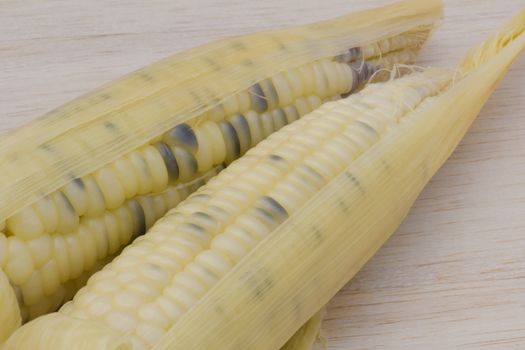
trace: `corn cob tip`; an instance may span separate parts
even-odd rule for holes
[[[496,32],[477,46],[469,50],[460,65],[460,69],[462,73],[465,73],[480,66],[496,56],[504,49],[510,46],[514,42],[518,40],[525,41],[525,9],[524,9],[509,20]],[[520,52],[525,47],[522,43],[521,48],[517,48]]]

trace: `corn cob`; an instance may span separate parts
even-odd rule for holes
[[[440,1],[434,0],[423,5],[413,1],[305,27],[232,39],[181,54],[135,73],[60,108],[0,139],[0,163],[5,171],[0,174],[0,266],[7,276],[17,297],[23,322],[54,310],[69,299],[88,277],[194,189],[195,180],[203,180],[240,156],[271,133],[311,111],[325,101],[337,99],[359,90],[369,78],[383,68],[390,69],[394,63],[411,63],[440,13]]]
[[[84,323],[97,322],[100,334],[126,348],[185,349],[277,349],[346,283],[399,225],[420,191],[454,149],[511,63],[525,47],[525,10],[495,35],[469,54],[457,71],[431,68],[389,82],[370,85],[361,92],[344,100],[327,104],[269,137],[172,210],[103,270],[93,276],[82,290],[56,314],[48,315],[21,328],[6,344],[5,349],[46,348],[41,335],[53,340],[53,349],[71,349],[76,343],[89,344],[89,338],[77,332],[72,340],[67,330],[70,319],[75,328]],[[53,326],[63,322],[63,329]]]

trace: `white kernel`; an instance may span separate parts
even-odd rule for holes
[[[53,201],[47,195],[39,200],[34,204],[35,210],[39,216],[40,220],[44,226],[44,232],[49,233],[55,232],[58,224],[58,214],[57,209]]]
[[[84,271],[90,271],[96,263],[97,257],[97,251],[95,239],[88,228],[84,225],[79,226],[78,236],[83,251],[84,261]]]
[[[76,234],[69,234],[64,236],[67,244],[67,249],[69,257],[71,274],[71,279],[75,279],[79,277],[84,270],[84,260],[83,251],[80,243]]]
[[[299,73],[296,69],[290,69],[285,72],[286,79],[288,82],[290,87],[291,87],[294,98],[298,97],[303,96],[304,92],[303,91],[303,83],[301,79],[301,75]]]
[[[120,247],[120,229],[117,218],[110,212],[106,212],[104,216],[104,223],[107,241],[108,241],[108,254],[111,255],[117,252]]]
[[[152,201],[156,219],[158,219],[164,216],[168,209],[163,195],[159,193],[153,196],[152,197]]]
[[[344,94],[350,92],[351,86],[347,85],[348,80],[346,76],[346,72],[343,67],[347,64],[345,64],[337,63],[335,67],[336,69],[339,80],[338,81],[338,85],[335,97],[339,98],[341,94]]]
[[[99,296],[99,297],[92,301],[90,305],[89,304],[88,312],[92,314],[93,316],[98,317],[102,316],[109,312],[112,308],[112,304],[110,299],[106,296]]]
[[[221,254],[214,251],[208,250],[200,253],[195,257],[195,262],[202,265],[220,276],[221,276],[228,272],[232,267],[232,263],[225,257]]]
[[[10,232],[19,237],[25,240],[32,239],[38,237],[44,233],[44,226],[33,206],[29,206],[24,208],[7,219],[7,228]]]
[[[223,106],[219,104],[210,109],[207,113],[207,117],[212,121],[218,122],[224,119],[225,117],[225,112]]]
[[[118,293],[113,296],[113,302],[116,307],[128,310],[134,310],[145,303],[144,297],[139,293],[135,291],[124,288],[126,289],[121,289]]]
[[[182,245],[174,244],[162,244],[157,248],[160,254],[168,256],[175,261],[181,266],[186,263],[192,260],[193,256],[192,252]]]
[[[165,189],[168,185],[168,172],[164,161],[157,148],[150,146],[145,146],[142,150],[142,152],[152,178],[152,192],[159,192]]]
[[[62,188],[61,190],[68,199],[74,208],[76,213],[80,216],[85,214],[88,208],[89,204],[89,200],[87,192],[85,188],[84,182],[80,179],[75,180],[71,181]]]
[[[28,306],[31,306],[41,302],[44,294],[43,289],[43,284],[42,279],[40,273],[35,269],[28,280],[20,286],[22,293],[24,304]]]
[[[125,199],[125,194],[124,189],[121,184],[117,176],[111,167],[105,166],[100,169],[94,173],[94,178],[97,184],[103,195],[105,201],[105,205],[107,209],[113,209],[117,208],[122,205]]]
[[[60,282],[64,283],[70,279],[71,272],[70,267],[67,244],[63,236],[53,236],[53,255],[58,267]]]
[[[180,288],[179,286],[175,285],[170,285],[163,290],[163,295],[169,298],[177,303],[181,308],[186,310],[192,307],[197,301],[197,300],[188,290],[184,288]]]
[[[250,250],[256,246],[262,238],[258,236],[251,233],[237,225],[230,225],[224,233],[228,235],[231,240],[234,240],[243,246],[246,250]],[[266,234],[264,232],[264,237]]]
[[[137,193],[139,184],[138,183],[138,179],[134,168],[130,160],[126,157],[121,157],[111,164],[121,184],[124,189],[126,198],[129,199],[134,197]]]
[[[223,101],[223,107],[226,115],[232,115],[239,112],[239,102],[236,95],[232,95],[228,97]]]
[[[286,113],[287,121],[290,123],[294,122],[294,121],[299,119],[300,117],[297,110],[294,105],[289,105],[284,108],[285,115]]]
[[[159,296],[159,290],[153,286],[145,283],[142,281],[138,280],[128,284],[127,288],[140,294],[145,301],[146,302],[155,298]]]
[[[190,262],[184,270],[192,275],[208,288],[214,285],[218,279],[218,276],[206,268],[194,262]]]
[[[51,259],[53,252],[53,244],[52,239],[50,235],[43,235],[35,239],[28,241],[27,242],[28,247],[36,267],[37,268],[41,267]]]
[[[214,239],[209,247],[213,250],[217,250],[228,257],[232,261],[236,262],[246,255],[248,251],[245,247],[241,245],[226,234],[221,234]]]
[[[93,291],[99,294],[113,294],[118,293],[121,289],[121,287],[112,280],[100,280],[95,283],[90,284]]]
[[[251,140],[251,145],[252,147],[259,143],[264,137],[261,120],[261,116],[254,111],[249,111],[245,113],[245,117],[248,124],[250,130]]]
[[[213,139],[208,134],[205,129],[201,127],[198,127],[193,129],[198,142],[199,147],[195,155],[197,162],[199,171],[204,172],[210,169],[213,165]]]
[[[148,196],[142,196],[137,198],[137,200],[142,208],[144,212],[146,227],[146,229],[148,229],[155,223],[156,219],[155,211],[154,210],[153,203],[152,199]]]
[[[273,198],[285,208],[288,213],[293,212],[303,205],[307,200],[308,198],[305,193],[290,185],[287,181],[282,181],[267,195]]]
[[[207,152],[211,152],[213,164],[220,164],[225,161],[226,155],[226,148],[222,134],[220,129],[216,123],[206,121],[196,129],[201,129],[210,142],[211,144],[210,148]]]
[[[298,112],[300,117],[301,117],[311,112],[312,109],[306,99],[302,98],[298,98],[294,103],[295,106]]]
[[[271,112],[271,113],[274,120],[274,127],[276,131],[287,125],[286,115],[282,109],[276,109]]]
[[[43,266],[40,270],[41,278],[42,276],[43,291],[45,295],[51,295],[55,293],[58,288],[60,284],[60,274],[58,266],[56,260],[52,259]]]
[[[262,129],[263,138],[265,138],[272,134],[275,130],[274,123],[271,113],[266,112],[262,114],[261,114],[259,118],[260,118]]]
[[[195,175],[198,170],[198,165],[196,160],[193,154],[186,150],[180,147],[173,147],[172,151],[178,164],[179,172],[179,182],[185,182],[193,180]]]
[[[272,77],[273,84],[277,93],[279,97],[279,103],[281,106],[285,106],[293,102],[294,97],[293,94],[292,89],[289,85],[284,73],[280,73]]]
[[[185,271],[181,271],[174,276],[172,283],[174,285],[178,285],[182,286],[191,292],[192,295],[199,297],[205,294],[207,290],[206,286],[199,281],[195,276]]]
[[[247,90],[243,90],[245,91],[240,92],[237,97],[238,97],[239,105],[239,112],[242,113],[243,113],[249,110],[251,105],[250,95],[248,91]]]
[[[29,279],[34,269],[34,263],[26,243],[16,236],[12,236],[8,238],[8,257],[5,271],[10,280],[17,285],[21,285]]]
[[[151,192],[153,185],[149,167],[140,151],[134,151],[127,155],[127,156],[134,168],[134,172],[137,176],[138,184],[137,194],[142,195]]]
[[[165,315],[157,304],[153,303],[149,303],[141,306],[138,310],[138,315],[141,320],[151,325],[154,325],[163,328],[167,328],[169,325],[169,319]]]
[[[55,204],[57,210],[58,216],[58,220],[57,224],[56,231],[60,233],[66,234],[74,232],[77,230],[79,223],[79,217],[69,201],[62,192],[54,192],[51,196]]]
[[[70,310],[72,311],[68,314],[72,317],[79,319],[90,319],[90,317],[86,311],[87,310],[82,309],[74,308],[76,309]]]
[[[71,315],[74,309],[74,305],[72,301],[68,301],[61,307],[59,311],[62,313]]]
[[[244,234],[244,232],[248,233],[252,236],[257,240],[259,240],[267,236],[269,232],[266,226],[255,218],[248,214],[244,214],[239,216],[237,220],[235,225],[239,226],[241,230],[236,234],[240,235]],[[231,232],[233,231],[235,226],[231,226],[227,229]]]
[[[346,87],[348,92],[355,92],[359,84],[359,80],[357,72],[348,65],[344,65],[343,67]]]
[[[104,221],[99,218],[84,218],[82,223],[93,237],[96,244],[97,260],[103,259],[108,256],[109,244],[106,235],[106,229],[104,225]]]
[[[131,239],[134,230],[133,223],[133,219],[129,210],[127,206],[124,205],[112,212],[112,215],[114,215],[118,222],[120,228],[119,233],[119,246],[123,246],[129,243]]]
[[[108,324],[113,328],[119,331],[124,333],[133,330],[136,325],[136,319],[131,314],[124,312],[116,311],[112,311],[106,315],[105,319]]]
[[[319,97],[323,98],[330,95],[329,87],[329,83],[324,71],[322,68],[321,62],[314,62],[312,65],[313,70],[315,79],[315,85],[314,94],[318,96]]]
[[[159,341],[165,333],[165,330],[159,327],[156,327],[145,323],[140,323],[137,327],[136,329],[136,333],[142,340],[148,344],[152,345]]]
[[[137,271],[141,274],[143,279],[149,281],[146,283],[150,283],[155,286],[161,287],[167,284],[171,278],[171,277],[164,268],[158,265],[148,262],[144,262],[139,266],[137,267]]]
[[[139,337],[132,334],[131,334],[127,336],[126,337],[126,341],[130,343],[131,349],[146,349],[152,346],[149,346],[140,338]]]
[[[309,96],[308,99],[307,98],[311,110],[317,109],[318,107],[322,105],[322,101],[318,96],[312,95],[313,96]]]
[[[315,88],[316,84],[314,72],[312,65],[313,64],[307,64],[298,68],[298,72],[301,79],[303,89],[303,93],[300,95],[295,95],[298,96],[307,96],[311,95],[315,93]]]
[[[338,74],[337,67],[338,63],[330,60],[321,60],[321,68],[327,81],[328,88],[326,92],[325,96],[331,96],[335,95],[340,94],[340,86],[341,84],[340,77]]]
[[[118,271],[118,273],[115,280],[120,283],[124,286],[128,283],[135,280],[142,278],[136,270],[136,266],[140,264],[142,262],[136,259],[135,258],[135,263],[132,269],[126,268],[122,268],[121,264],[117,265],[113,265]]]
[[[88,199],[88,206],[85,215],[95,217],[101,215],[105,210],[105,203],[103,195],[92,176],[87,176],[82,179],[84,184]]]
[[[175,207],[181,200],[181,199],[177,190],[173,188],[168,188],[164,193],[164,198],[168,208],[170,209]]]
[[[168,297],[161,295],[156,299],[156,304],[159,305],[165,316],[169,318],[173,324],[182,314],[186,311],[175,301]]]

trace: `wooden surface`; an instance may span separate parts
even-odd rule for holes
[[[456,152],[425,189],[402,227],[344,290],[331,302],[324,330],[329,349],[525,349],[525,56],[514,65]],[[177,51],[218,38],[272,27],[304,23],[327,18],[358,9],[388,3],[388,0],[268,0],[264,1],[160,0],[139,1],[135,0],[5,0],[0,2],[0,132],[13,128],[105,82]],[[446,3],[446,18],[424,50],[420,63],[424,65],[452,65],[466,50],[525,4],[524,0],[450,0]]]

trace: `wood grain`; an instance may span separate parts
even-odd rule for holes
[[[525,57],[518,60],[484,109],[461,145],[423,192],[405,222],[390,240],[354,279],[332,300],[324,327],[328,349],[525,349],[525,177]],[[178,51],[218,38],[269,28],[311,22],[359,9],[384,4],[389,0],[287,0],[245,1],[179,0],[175,1],[101,0],[3,0],[0,4],[0,132],[14,128],[69,100],[114,78]],[[525,4],[522,0],[447,0],[444,21],[424,50],[420,61],[421,65],[452,65],[463,53]]]

